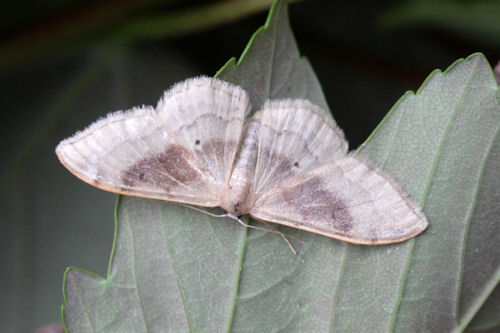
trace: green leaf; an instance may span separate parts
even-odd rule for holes
[[[289,235],[298,252],[295,256],[278,235],[245,228],[231,220],[213,218],[175,204],[121,196],[117,204],[115,240],[107,277],[101,277],[81,269],[69,268],[65,274],[63,318],[67,330],[80,332],[167,331],[257,331],[262,332],[281,331],[312,332],[341,331],[420,331],[439,332],[464,329],[493,290],[500,277],[498,253],[499,234],[496,227],[499,215],[499,190],[500,146],[498,138],[500,115],[500,94],[490,68],[482,55],[476,54],[451,66],[445,73],[434,72],[416,94],[406,93],[359,151],[393,175],[423,207],[431,226],[421,235],[405,243],[383,246],[358,246],[289,228],[279,227]],[[254,35],[238,63],[231,59],[217,75],[222,78],[239,84],[249,91],[255,109],[267,98],[302,97],[326,107],[320,87],[307,61],[300,59],[288,22],[286,4],[279,0],[273,7],[266,25]]]
[[[288,21],[288,14],[283,3],[278,1],[278,4],[272,7],[265,25],[255,32],[238,62],[234,58],[230,59],[215,76],[219,78],[242,86],[249,94],[255,112],[267,99],[290,98],[305,98],[327,110],[329,109],[317,78],[308,61],[300,57],[298,49]]]
[[[465,60],[459,60],[443,73],[434,71],[415,95],[410,92],[403,96],[362,149],[370,158],[402,182],[412,195],[423,205],[430,222],[430,227],[423,236],[403,244],[398,257],[406,262],[407,267],[400,271],[400,280],[396,281],[401,291],[394,328],[398,330],[410,327],[420,330],[450,331],[454,328],[463,329],[492,291],[500,277],[498,250],[499,234],[495,231],[500,211],[498,203],[500,196],[498,174],[500,166],[500,142],[498,138],[500,111],[497,86],[490,67],[482,54],[476,54]]]

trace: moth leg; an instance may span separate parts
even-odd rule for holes
[[[266,225],[269,229],[261,228],[256,226],[250,225],[244,222],[238,217],[231,214],[224,214],[223,216],[231,218],[237,221],[242,225],[246,227],[273,233],[279,234],[287,244],[291,250],[294,255],[296,255],[296,251],[293,246],[284,233],[280,232],[277,228],[268,223],[264,221],[259,221]]]
[[[269,223],[265,221],[261,220],[258,221],[260,222],[267,226],[273,232],[279,234],[282,238],[287,244],[291,250],[294,255],[296,255],[296,251],[291,243],[284,233],[281,232],[275,227]]]
[[[270,229],[261,228],[256,226],[250,225],[244,222],[238,217],[234,215],[226,213],[224,214],[214,214],[207,211],[203,209],[185,204],[179,204],[185,207],[205,214],[210,216],[219,218],[226,217],[230,218],[237,221],[237,222],[246,227],[263,231],[275,233],[280,235],[287,244],[291,250],[294,255],[296,255],[296,251],[293,246],[284,233],[280,232],[277,228],[268,223],[264,221],[260,220],[258,221],[266,225]]]

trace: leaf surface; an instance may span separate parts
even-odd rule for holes
[[[231,220],[213,218],[175,204],[122,196],[117,206],[115,243],[107,277],[102,277],[71,267],[65,275],[65,301],[63,316],[67,330],[80,332],[167,331],[235,331],[339,332],[346,331],[423,331],[438,332],[464,329],[499,281],[498,233],[500,148],[498,137],[500,118],[500,95],[490,67],[482,55],[476,54],[451,66],[445,73],[434,72],[416,94],[405,94],[359,151],[395,177],[423,207],[431,226],[421,235],[405,243],[383,246],[358,246],[289,228],[279,227],[289,235],[298,252],[295,257],[278,235],[245,228]],[[286,4],[279,0],[272,9],[266,25],[255,33],[239,61],[230,60],[217,75],[221,78],[243,86],[249,93],[255,110],[268,98],[301,97],[327,108],[319,84],[308,62],[300,57],[288,21]]]

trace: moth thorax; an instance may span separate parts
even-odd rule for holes
[[[229,213],[238,216],[248,213],[248,204],[247,199],[254,179],[257,156],[259,130],[260,124],[260,119],[256,115],[247,125],[244,138],[237,156],[236,163],[233,169],[228,187],[225,191],[221,206]]]

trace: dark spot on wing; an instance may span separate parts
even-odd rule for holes
[[[200,144],[200,140],[197,139],[195,142],[195,145],[199,145]]]
[[[325,189],[319,177],[312,177],[299,184],[283,190],[282,195],[283,200],[287,207],[296,210],[305,222],[323,224],[329,225],[344,233],[348,233],[353,228],[353,219],[349,212],[346,202],[334,192],[329,191]]]
[[[299,163],[297,162],[295,162],[294,165],[295,167],[299,167]]]
[[[228,160],[226,154],[235,153],[237,143],[233,140],[226,140],[215,138],[202,142],[198,149],[194,150],[198,159],[203,162],[199,164],[204,166],[204,171],[212,175],[214,179],[219,179],[223,176],[222,172],[231,168],[231,165],[224,165]]]
[[[162,188],[169,192],[169,188],[178,186],[181,184],[188,184],[194,182],[199,178],[199,174],[188,162],[190,155],[188,151],[183,147],[179,145],[170,145],[164,152],[155,156],[149,157],[139,161],[125,171],[122,177],[123,184],[127,186],[133,187],[138,184],[149,184],[155,187]]]
[[[309,143],[305,137],[302,134],[292,130],[284,129],[278,130],[271,125],[267,124],[262,124],[262,127],[264,127],[269,131],[273,133],[271,136],[273,136],[275,141],[276,140],[281,137],[284,136],[290,140],[294,143],[294,152],[301,152],[301,157],[308,156],[310,161],[307,166],[302,166],[307,168],[310,165],[317,165],[320,158],[314,150],[309,147]]]

